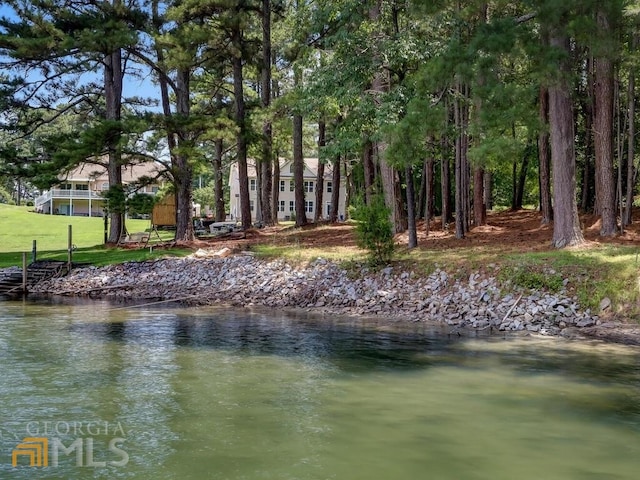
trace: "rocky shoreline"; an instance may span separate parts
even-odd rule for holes
[[[304,265],[293,265],[283,260],[262,260],[247,254],[229,255],[229,251],[215,252],[199,251],[187,258],[168,258],[144,262],[131,262],[103,267],[87,267],[75,269],[69,276],[39,282],[29,289],[33,294],[81,296],[108,299],[158,301],[171,300],[190,305],[226,304],[238,307],[303,308],[316,312],[346,315],[383,316],[392,319],[437,322],[448,325],[452,332],[468,329],[496,332],[529,332],[544,335],[607,337],[606,331],[621,333],[616,324],[603,322],[598,315],[580,308],[575,298],[570,297],[564,289],[554,294],[534,291],[515,291],[500,285],[496,277],[478,272],[460,279],[439,268],[427,275],[389,267],[374,271],[364,267],[348,271],[327,260],[319,259]],[[635,343],[626,337],[625,343]]]

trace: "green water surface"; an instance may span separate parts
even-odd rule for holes
[[[126,307],[97,302],[76,304],[0,302],[0,479],[189,479],[502,480],[639,479],[640,475],[640,349],[557,339],[450,336],[436,328],[414,324],[394,329],[372,321],[233,310]],[[30,467],[28,458],[19,456],[16,468],[12,466],[12,452],[27,437],[34,436],[48,439],[48,467]],[[58,466],[53,466],[52,444],[57,441],[67,448],[80,438],[83,451],[57,452]],[[119,438],[114,452],[107,447],[112,439]],[[87,457],[87,440],[93,442],[92,456]]]

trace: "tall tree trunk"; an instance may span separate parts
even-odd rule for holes
[[[474,178],[473,182],[474,190],[474,200],[473,204],[474,214],[474,226],[481,226],[486,224],[486,207],[484,203],[484,169],[480,167],[474,167]]]
[[[427,177],[425,183],[425,211],[424,213],[425,221],[430,222],[435,213],[436,205],[435,207],[436,181],[436,177],[434,173],[435,165],[435,161],[431,154],[427,160]]]
[[[371,205],[372,197],[375,192],[375,167],[373,159],[373,150],[371,142],[367,141],[364,146],[363,151],[364,186],[364,201],[366,205]]]
[[[416,248],[418,243],[417,238],[416,220],[415,203],[415,195],[413,177],[413,170],[410,164],[407,163],[405,168],[406,184],[407,217],[408,219],[408,249]]]
[[[18,177],[15,182],[15,186],[16,196],[15,200],[16,206],[21,206],[22,190],[21,179]]]
[[[465,237],[464,218],[463,208],[464,200],[462,187],[464,171],[463,173],[462,155],[460,147],[461,138],[459,134],[456,136],[455,167],[455,234],[456,238],[461,239]]]
[[[619,166],[617,169],[617,177],[616,190],[617,212],[621,218],[620,227],[620,234],[624,234],[624,214],[623,181],[623,167],[624,139],[627,129],[626,122],[627,118],[625,114],[623,119],[622,108],[618,91],[620,80],[619,76],[616,76],[614,94],[615,100],[615,109],[617,118],[615,121],[616,158],[619,159]]]
[[[402,208],[401,185],[398,172],[395,168],[388,164],[384,157],[384,153],[387,145],[381,142],[377,142],[373,144],[374,148],[374,155],[378,162],[385,203],[391,212],[390,217],[394,233],[399,233],[405,231],[407,227]]]
[[[175,126],[176,122],[172,120],[173,115],[171,109],[168,73],[164,71],[160,71],[158,76],[163,113],[168,125],[172,125],[167,131],[167,144],[171,159],[171,172],[175,188],[176,208],[176,240],[192,241],[195,237],[192,219],[192,170],[184,151],[180,151],[180,147],[187,146],[189,139],[189,134],[178,130]],[[175,93],[176,101],[176,115],[187,118],[190,110],[190,87],[189,82],[191,73],[187,70],[178,70],[176,77]],[[155,31],[160,32],[163,22],[158,10],[158,2],[154,1],[152,5],[152,15]],[[165,59],[163,47],[157,42],[154,47],[159,65],[165,65]]]
[[[331,206],[329,220],[331,223],[335,223],[337,221],[339,213],[339,198],[341,179],[341,157],[338,155],[334,161],[333,165],[332,178]]]
[[[441,162],[441,192],[442,212],[441,217],[442,229],[446,231],[449,223],[452,219],[451,182],[450,164],[448,154],[448,140],[444,134],[441,139],[442,148],[441,153],[442,157]]]
[[[475,165],[473,172],[473,204],[474,226],[481,226],[486,224],[486,207],[484,203],[484,168],[480,165]],[[488,3],[483,1],[480,5],[479,16],[479,24],[482,29],[487,22],[488,16]],[[475,95],[474,102],[474,110],[477,117],[479,117],[482,109],[482,100],[479,95]],[[485,77],[483,73],[479,73],[477,80],[477,85],[479,89],[485,85]]]
[[[539,93],[539,112],[541,128],[538,138],[539,176],[540,208],[542,216],[541,223],[545,225],[550,223],[553,219],[553,215],[551,199],[550,151],[549,144],[549,136],[548,123],[549,119],[548,112],[548,91],[546,87],[541,86]]]
[[[593,57],[589,55],[587,60],[586,83],[586,97],[582,103],[582,109],[584,117],[585,129],[585,133],[584,160],[582,172],[581,199],[581,203],[580,207],[583,212],[588,212],[595,208],[595,197],[594,193],[595,189],[594,160],[594,130],[593,126],[594,114],[594,64]]]
[[[295,224],[297,228],[307,224],[307,219],[305,209],[304,169],[303,146],[303,120],[301,115],[297,113],[293,115],[293,161],[294,175],[295,213]]]
[[[530,150],[533,148],[529,144],[525,149],[523,160],[518,179],[516,191],[515,206],[515,210],[519,210],[523,208],[524,190],[526,182],[526,178],[528,171]]]
[[[517,202],[517,168],[518,164],[517,159],[514,158],[512,165],[511,184],[512,182],[511,195],[511,211],[518,211]]]
[[[275,224],[279,223],[278,222],[279,202],[279,197],[280,189],[279,191],[280,179],[280,167],[279,156],[275,154],[275,160],[273,164],[273,177],[272,200],[272,205],[273,219]]]
[[[424,208],[425,212],[424,216],[425,222],[425,228],[428,235],[430,228],[430,222],[434,215],[435,203],[435,193],[434,189],[435,183],[434,167],[435,161],[431,154],[425,163],[426,178],[425,179],[425,204]]]
[[[423,162],[420,183],[420,187],[418,191],[417,205],[416,210],[416,214],[417,218],[424,218],[425,214],[425,203],[426,187],[427,165],[427,161],[426,158]]]
[[[235,102],[235,121],[238,129],[237,138],[237,158],[239,177],[239,189],[240,201],[241,223],[243,229],[249,229],[252,225],[249,191],[248,171],[247,160],[247,132],[245,111],[243,69],[242,60],[242,32],[237,26],[232,33],[232,43],[236,51],[232,58],[233,72],[233,83]]]
[[[325,145],[325,137],[326,125],[323,119],[319,121],[318,144],[318,163],[316,179],[315,194],[315,201],[314,222],[320,221],[323,216],[323,204],[324,182],[325,164],[320,159],[320,151]]]
[[[275,214],[271,202],[274,187],[273,178],[273,158],[272,154],[271,141],[265,139],[271,137],[272,133],[270,123],[264,125],[263,134],[265,138],[263,146],[264,149],[260,164],[260,196],[261,201],[260,204],[262,216],[262,222],[266,225],[275,225],[274,218]]]
[[[225,220],[226,216],[224,196],[224,183],[222,163],[222,159],[224,148],[224,143],[222,138],[215,141],[215,152],[213,161],[214,183],[215,219],[217,222],[221,222]]]
[[[271,197],[274,186],[273,181],[273,144],[272,124],[270,119],[266,119],[263,123],[262,134],[262,156],[260,164],[261,172],[261,186],[260,190],[261,198],[262,220],[265,225],[275,225],[274,218],[277,214],[277,210],[272,209]],[[261,99],[262,107],[266,109],[270,106],[271,100],[271,69],[272,59],[271,36],[271,0],[262,0],[262,35],[263,39],[261,81]]]
[[[192,208],[193,200],[192,184],[193,178],[193,170],[185,148],[189,150],[192,146],[191,133],[182,131],[179,137],[179,148],[172,156],[172,167],[174,179],[176,198],[176,240],[191,241],[195,238],[193,223],[193,212]],[[190,69],[179,69],[176,75],[176,115],[184,121],[188,119],[190,112]]]
[[[628,89],[628,124],[627,167],[626,190],[626,201],[623,225],[630,225],[632,222],[632,211],[634,195],[636,171],[634,158],[635,156],[635,75],[633,67],[629,72]],[[636,40],[635,35],[632,41],[632,48],[635,48]]]
[[[263,219],[262,196],[262,159],[260,159],[255,162],[254,161],[256,178],[255,182],[256,194],[254,207],[255,207],[253,216],[256,224],[260,225],[264,225]]]
[[[595,106],[594,129],[596,188],[596,202],[598,213],[601,217],[601,223],[600,236],[614,236],[617,232],[616,209],[616,193],[613,154],[613,63],[610,57],[606,55],[595,57]],[[611,35],[610,20],[607,13],[600,8],[597,14],[597,22],[600,32],[607,37]]]
[[[374,141],[372,145],[374,156],[377,160],[380,172],[380,179],[386,206],[390,209],[390,219],[395,233],[403,232],[407,228],[402,205],[403,201],[399,176],[397,170],[387,162],[384,154],[388,145],[381,141]],[[383,30],[380,26],[382,15],[382,0],[374,0],[372,7],[369,10],[369,19],[377,26],[373,28],[378,32],[378,38],[374,42],[374,50],[373,54],[374,60],[382,58],[379,52],[375,51],[379,43],[385,36]],[[371,84],[371,91],[374,96],[375,105],[379,105],[380,101],[379,97],[384,93],[388,91],[390,82],[388,72],[381,67],[378,67]]]
[[[566,57],[558,60],[558,67],[559,76],[549,88],[549,113],[553,178],[554,222],[552,244],[556,249],[583,243],[584,239],[580,227],[576,201],[575,152],[574,118],[572,106],[571,91],[567,79],[570,74],[570,68],[569,59],[570,49],[568,36],[556,30],[551,33],[550,40],[551,47],[559,49]]]
[[[345,160],[343,164],[343,171],[345,178],[345,189],[346,193],[345,198],[345,205],[347,209],[344,213],[345,215],[345,219],[349,218],[348,211],[348,207],[352,202],[354,186],[353,177],[353,173],[348,167],[348,162]],[[337,208],[337,202],[336,205]]]
[[[457,94],[454,103],[454,120],[456,129],[455,150],[455,214],[456,238],[463,239],[467,233],[466,222],[466,198],[465,194],[466,184],[465,179],[467,166],[465,160],[465,131],[463,106],[460,97],[463,96],[463,87],[458,79],[456,82],[456,90]]]
[[[493,174],[489,171],[485,171],[484,186],[484,195],[485,193],[484,203],[487,210],[492,210],[493,206],[493,199],[492,195],[493,185]]]
[[[117,49],[105,58],[104,76],[106,120],[112,122],[117,122],[121,120],[122,91],[123,86],[122,55],[121,49]],[[122,184],[122,165],[121,150],[119,146],[121,133],[119,129],[107,139],[108,163],[107,168],[109,187],[121,188]],[[117,243],[124,230],[124,211],[117,210],[109,213],[110,226],[108,237],[108,243]],[[118,4],[120,0],[114,0],[114,7]]]

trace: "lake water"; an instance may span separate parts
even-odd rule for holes
[[[200,479],[493,480],[639,479],[640,472],[640,352],[638,348],[531,338],[455,338],[421,323],[394,330],[371,321],[234,310],[123,307],[99,302],[65,304],[9,302],[0,302],[0,479]]]

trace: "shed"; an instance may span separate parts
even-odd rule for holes
[[[176,199],[174,194],[168,194],[154,205],[152,213],[152,223],[155,227],[176,226]]]

